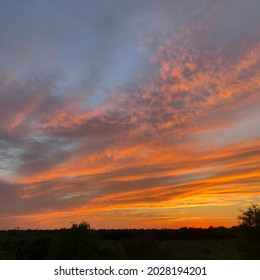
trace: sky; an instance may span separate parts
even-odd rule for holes
[[[0,5],[0,229],[55,228],[68,227],[83,220],[89,222],[92,228],[168,228],[222,226],[232,226],[237,224],[240,211],[249,207],[251,203],[260,203],[260,4],[257,0],[155,0],[105,0],[101,1],[81,0],[1,0]]]

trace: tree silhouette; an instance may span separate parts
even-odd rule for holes
[[[55,237],[50,245],[50,252],[49,259],[83,259],[98,259],[101,250],[100,245],[100,241],[95,231],[91,230],[90,226],[87,222],[83,221],[80,224],[73,223],[70,229],[62,229],[57,231]]]
[[[73,230],[82,231],[86,231],[90,230],[90,224],[88,222],[84,221],[80,222],[82,223],[76,224],[78,223],[73,223],[71,229]]]
[[[239,246],[240,254],[242,259],[260,259],[260,245],[259,241],[260,237],[260,209],[257,204],[252,204],[246,211],[242,211],[242,213],[239,217],[240,233]]]
[[[259,227],[260,225],[260,209],[257,204],[252,204],[252,206],[247,209],[249,210],[243,211],[242,210],[242,214],[238,217],[240,221],[240,223],[238,223],[242,226],[251,227]]]

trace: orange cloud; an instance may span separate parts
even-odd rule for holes
[[[260,157],[259,130],[259,62],[260,44],[254,40],[243,43],[243,37],[235,38],[230,42],[223,31],[219,31],[225,5],[215,6],[209,4],[195,10],[184,7],[176,15],[186,14],[186,20],[173,28],[159,28],[162,17],[167,12],[164,7],[148,12],[140,22],[153,18],[161,32],[148,32],[144,27],[137,32],[141,39],[137,48],[140,53],[140,75],[133,80],[118,82],[118,87],[106,88],[108,97],[100,106],[86,106],[85,91],[89,90],[88,86],[77,88],[68,96],[57,95],[52,88],[52,81],[27,83],[0,88],[1,107],[4,113],[0,113],[2,159],[0,189],[1,206],[5,213],[0,215],[0,226],[7,224],[6,215],[11,223],[22,223],[26,226],[53,227],[68,226],[71,221],[86,219],[95,227],[162,227],[232,225],[236,223],[236,214],[241,205],[251,202],[259,202],[260,179],[259,166]],[[10,91],[18,102],[7,96]]]

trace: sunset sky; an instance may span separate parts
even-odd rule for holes
[[[27,228],[51,228],[70,227],[72,222],[88,221],[93,228],[164,228],[226,226],[236,225],[240,209],[245,209],[252,203],[260,203],[260,0],[155,0],[104,0],[100,1],[82,0],[1,0],[0,5],[0,229]]]

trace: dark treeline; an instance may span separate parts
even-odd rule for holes
[[[211,239],[232,238],[236,238],[240,227],[224,228],[226,227],[210,227],[206,229],[202,228],[190,228],[184,227],[179,229],[126,229],[128,230],[122,229],[105,229],[97,230],[100,236],[105,239],[111,240],[115,240],[124,238],[128,239],[133,238],[137,235],[141,235],[142,234],[148,236],[152,236],[160,240],[185,239]]]
[[[69,229],[45,230],[18,230],[0,231],[0,259],[27,259],[31,260],[36,259],[260,259],[260,232],[258,227],[254,228],[246,229],[240,226],[230,228],[220,227],[209,227],[208,229],[196,228],[164,229],[126,229],[96,230],[90,229],[89,225],[83,222],[79,225],[75,224]]]

